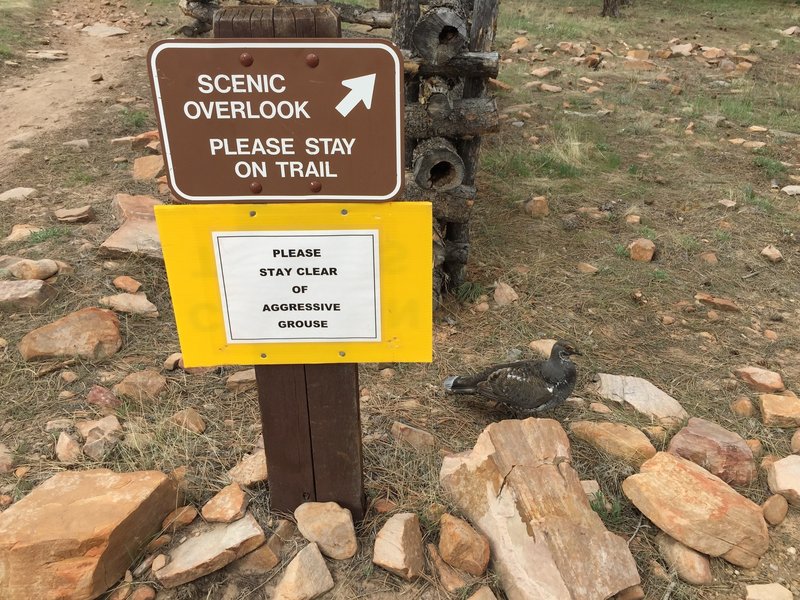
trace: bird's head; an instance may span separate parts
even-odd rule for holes
[[[554,345],[551,352],[551,357],[555,357],[561,360],[569,360],[569,357],[573,355],[581,355],[581,352],[570,342],[562,340],[558,340]]]

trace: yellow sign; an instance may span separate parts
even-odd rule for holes
[[[395,202],[387,203],[264,204],[155,206],[155,210],[184,361],[187,366],[380,362],[429,362],[432,358],[432,285],[431,204],[427,202]]]

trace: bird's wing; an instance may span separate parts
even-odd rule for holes
[[[532,410],[551,400],[553,396],[554,386],[546,381],[542,376],[537,364],[532,366],[528,363],[497,369],[482,382],[477,385],[477,392],[485,397],[523,409]]]

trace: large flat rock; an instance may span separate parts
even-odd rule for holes
[[[86,471],[66,471],[57,474],[37,487],[27,496],[0,514],[0,597],[4,600],[88,600],[98,597],[122,577],[134,558],[159,529],[162,519],[175,506],[177,491],[175,483],[162,473],[153,471],[144,472],[118,473],[105,469]]]
[[[121,224],[120,228],[109,236],[100,246],[101,253],[108,256],[122,257],[131,255],[164,260],[159,236],[154,214],[154,206],[162,204],[162,202],[149,196],[134,196],[126,194],[117,194],[112,202],[112,211]]]
[[[39,308],[45,304],[57,294],[54,287],[41,280],[32,279],[17,281],[0,281],[0,311],[6,311],[11,312],[31,310]]]
[[[598,373],[596,384],[596,392],[605,399],[630,406],[639,412],[655,419],[665,419],[671,422],[684,419],[689,416],[679,402],[648,381],[637,377]]]
[[[720,556],[731,563],[747,568],[755,567],[769,545],[767,525],[759,506],[738,493],[722,480],[695,463],[670,453],[660,452],[641,466],[640,473],[627,478],[623,483],[623,492],[643,514],[667,534],[687,546],[710,556]]]
[[[54,322],[34,330],[25,335],[19,343],[19,350],[25,360],[39,360],[55,358],[81,358],[89,360],[99,360],[115,354],[121,347],[122,343],[119,320],[112,311],[98,308],[86,308],[70,314]]]
[[[509,600],[583,600],[608,598],[620,591],[638,584],[640,580],[633,558],[624,539],[608,531],[599,517],[591,508],[577,474],[570,464],[571,456],[568,438],[560,424],[554,420],[529,418],[525,420],[508,420],[490,425],[481,433],[472,451],[444,458],[439,481],[454,503],[489,540],[493,564]]]

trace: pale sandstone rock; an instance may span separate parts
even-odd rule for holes
[[[49,259],[33,260],[23,259],[8,267],[8,271],[17,279],[22,280],[45,280],[57,274],[59,270],[58,264],[54,261]]]
[[[98,302],[103,306],[114,310],[118,312],[142,315],[148,317],[155,318],[159,316],[158,308],[148,299],[144,293],[133,294],[129,293],[122,293],[100,298]]]
[[[779,494],[785,497],[789,504],[796,507],[800,507],[800,455],[793,454],[772,463],[767,469],[768,482],[770,490],[775,494]]]
[[[473,450],[444,458],[440,476],[441,484],[454,503],[489,540],[494,568],[509,600],[539,600],[547,598],[567,598],[578,600],[609,597],[638,583],[639,579],[635,563],[625,540],[607,531],[599,517],[591,508],[576,473],[570,465],[569,440],[559,423],[552,419],[507,420],[490,425],[480,435]]]
[[[550,211],[548,201],[545,196],[537,196],[527,201],[524,205],[524,209],[527,214],[534,218],[543,218],[549,215]]]
[[[578,438],[611,456],[637,468],[646,460],[655,455],[656,451],[645,434],[634,427],[620,423],[581,421],[577,421],[570,424],[570,431]]]
[[[358,546],[351,512],[334,502],[307,502],[298,506],[294,513],[300,533],[310,542],[316,543],[322,553],[328,557],[340,560],[350,558],[355,555]]]
[[[490,554],[489,541],[485,536],[477,532],[465,521],[449,514],[443,514],[440,520],[440,531],[439,548],[443,560],[453,567],[466,572],[476,577],[482,576],[488,565]]]
[[[86,399],[87,403],[98,406],[102,409],[114,410],[122,405],[122,401],[110,390],[102,386],[95,385],[88,391]]]
[[[138,401],[145,400],[155,400],[165,389],[167,384],[165,376],[153,370],[148,369],[135,372],[127,376],[119,383],[113,387],[113,391],[117,396]]]
[[[60,462],[67,464],[72,464],[78,461],[81,455],[81,450],[80,446],[75,438],[61,430],[55,448],[56,456]]]
[[[714,580],[711,571],[710,562],[708,557],[680,543],[662,532],[658,534],[656,539],[662,556],[668,566],[676,571],[680,579],[692,585],[700,586],[712,584]]]
[[[561,74],[561,70],[553,67],[540,67],[531,71],[531,75],[535,77],[540,78],[555,77]]]
[[[777,583],[772,583],[768,584],[746,585],[746,600],[792,600],[793,596],[792,592],[783,586]]]
[[[630,258],[635,261],[647,262],[652,261],[656,248],[654,242],[646,238],[638,238],[629,244],[628,247]]]
[[[694,462],[731,485],[745,486],[752,482],[758,474],[752,450],[741,436],[709,421],[697,418],[691,418],[685,427],[678,432],[669,443],[668,451]]]
[[[163,364],[163,368],[168,371],[172,371],[179,367],[180,363],[182,359],[182,353],[179,352],[170,354],[165,360]]]
[[[0,442],[0,474],[5,474],[11,472],[14,466],[14,456],[10,449],[4,444]]]
[[[233,391],[244,391],[254,389],[257,384],[256,380],[255,369],[246,369],[248,370],[239,371],[229,376],[226,380],[226,389]]]
[[[275,553],[267,544],[263,545],[243,556],[232,563],[229,568],[233,570],[238,575],[248,576],[257,575],[262,575],[273,569],[280,563],[280,559]]]
[[[229,524],[213,524],[204,529],[199,535],[190,537],[169,553],[170,561],[166,566],[154,573],[156,578],[165,588],[173,588],[218,570],[257,548],[264,543],[264,532],[249,512],[245,517]]]
[[[248,498],[246,494],[238,484],[232,483],[221,490],[203,506],[201,513],[204,519],[209,522],[219,522],[228,523],[243,517],[246,512],[248,504]]]
[[[122,342],[118,318],[109,310],[94,308],[85,308],[61,318],[54,322],[34,330],[23,337],[19,344],[19,350],[25,360],[39,360],[55,358],[83,358],[91,361],[106,358],[114,354],[121,348]]]
[[[197,509],[191,505],[186,505],[173,509],[163,520],[161,529],[173,533],[189,525],[194,521],[198,514]]]
[[[758,397],[763,422],[765,426],[783,428],[796,427],[800,427],[800,399],[792,396],[771,394],[762,394]]]
[[[488,586],[481,586],[474,594],[470,596],[467,600],[498,600],[494,594]]]
[[[286,568],[284,575],[273,593],[272,600],[311,600],[330,590],[334,587],[334,582],[320,551],[316,544],[311,543],[298,553]]]
[[[151,568],[154,572],[160,570],[169,563],[169,559],[166,555],[162,554],[157,554],[153,559],[151,563]]]
[[[788,185],[780,189],[782,190],[780,191],[790,196],[800,195],[800,185]]]
[[[717,310],[727,312],[739,312],[742,310],[731,300],[726,298],[714,296],[704,292],[697,292],[694,297],[698,302],[711,307]]]
[[[268,477],[268,470],[265,453],[262,451],[257,451],[253,454],[246,454],[239,463],[228,472],[231,481],[237,483],[242,486],[248,487],[260,482],[266,481]]]
[[[755,413],[755,409],[751,400],[745,396],[739,396],[730,404],[731,411],[736,415],[742,417],[752,417]]]
[[[563,87],[544,83],[539,86],[539,90],[551,93],[559,93],[563,91]]]
[[[646,380],[637,377],[613,375],[604,373],[598,373],[595,391],[602,397],[615,402],[629,405],[637,411],[655,419],[680,420],[687,418],[688,414],[676,400]]]
[[[105,469],[85,471],[65,471],[55,475],[0,515],[0,596],[5,600],[58,600],[66,598],[73,600],[88,600],[99,596],[123,576],[131,561],[158,530],[163,516],[176,502],[176,486],[163,473],[151,472],[116,473]]]
[[[162,156],[158,155],[148,155],[134,160],[133,167],[133,179],[137,181],[145,181],[155,179],[165,174],[165,164]]]
[[[142,585],[134,589],[130,596],[126,600],[156,600],[156,591],[152,588],[146,585]]]
[[[585,274],[596,274],[600,270],[593,265],[589,263],[582,262],[577,264],[577,268],[578,272]]]
[[[467,584],[467,580],[465,576],[444,561],[441,557],[435,545],[429,542],[426,546],[430,560],[435,570],[439,582],[446,591],[452,594]]]
[[[170,417],[170,421],[178,426],[197,434],[202,434],[206,428],[206,424],[203,418],[198,411],[193,408],[186,408],[175,413]]]
[[[35,279],[31,280],[9,281],[0,281],[0,311],[21,311],[37,309],[43,306],[49,301],[56,296],[56,289],[50,284],[40,280]]]
[[[549,358],[552,351],[552,348],[555,344],[557,340],[553,339],[538,339],[540,340],[535,340],[529,343],[529,348],[535,352],[543,358]]]
[[[273,532],[268,539],[266,545],[274,552],[276,556],[281,556],[284,549],[285,544],[292,540],[297,530],[295,524],[286,519],[280,519],[274,529]]]
[[[781,253],[775,246],[770,244],[764,248],[761,252],[761,256],[765,257],[768,260],[773,263],[777,263],[782,261],[783,257]]]
[[[413,580],[421,576],[424,570],[424,563],[421,531],[418,516],[413,513],[398,513],[389,518],[376,536],[373,555],[373,563],[409,581]]]
[[[41,227],[29,224],[13,224],[10,234],[2,241],[5,243],[10,243],[23,241],[29,238],[32,234],[43,230],[43,228]]]
[[[744,366],[736,369],[733,373],[751,388],[756,391],[768,393],[776,392],[785,389],[784,383],[780,374],[763,368],[748,366]]]
[[[19,187],[10,189],[0,193],[0,202],[11,201],[19,201],[35,197],[38,193],[35,188],[23,187]]]
[[[435,447],[435,438],[430,432],[396,421],[392,424],[391,431],[392,436],[398,441],[406,443],[419,452],[432,452]]]
[[[101,431],[105,435],[121,435],[123,430],[121,425],[116,416],[110,415],[98,420],[76,421],[75,426],[81,436],[84,440],[88,439],[91,432],[96,429]]]
[[[793,435],[791,439],[791,451],[795,454],[800,454],[800,429],[798,429]]]
[[[623,483],[623,491],[638,509],[664,532],[687,546],[709,556],[720,556],[731,563],[748,568],[754,567],[767,549],[769,542],[768,530],[759,506],[738,493],[720,479],[694,463],[670,453],[661,452],[642,465],[640,473],[629,477]]]
[[[91,205],[87,205],[71,209],[59,209],[54,211],[54,215],[59,222],[75,223],[79,223],[91,221],[94,217],[94,211]]]
[[[136,294],[142,286],[142,284],[129,276],[123,275],[115,278],[112,283],[118,289],[129,294]]]
[[[149,196],[133,196],[125,194],[117,194],[112,202],[112,210],[121,226],[118,230],[111,234],[100,246],[101,253],[108,256],[122,257],[130,255],[159,259],[163,259],[163,255],[153,210],[155,206],[163,203]]]
[[[515,290],[507,283],[498,281],[496,282],[493,295],[495,303],[499,306],[505,306],[510,304],[519,300],[519,297]]]
[[[779,494],[775,494],[767,499],[762,506],[762,510],[765,520],[771,525],[775,526],[780,524],[785,518],[788,513],[789,504],[785,497]]]

